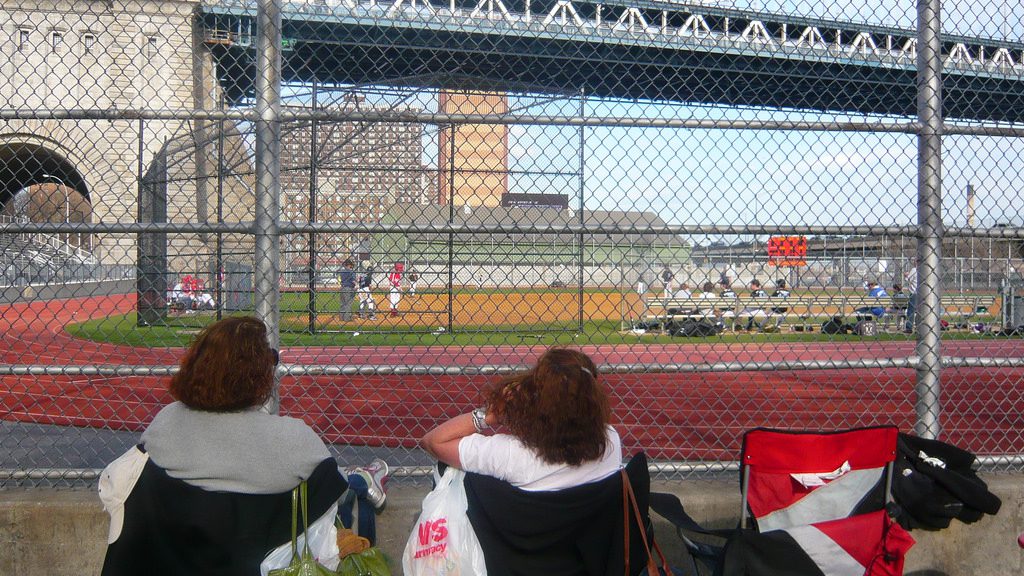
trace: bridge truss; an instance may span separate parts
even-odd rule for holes
[[[801,18],[708,6],[660,2],[504,1],[342,0],[285,3],[283,12],[284,74],[285,81],[366,84],[391,83],[501,90],[529,87],[534,90],[693,103],[772,107],[905,116],[915,113],[915,76],[918,41],[914,30]],[[1024,75],[1024,43],[946,35],[941,42],[946,113],[951,118],[1003,121],[1018,121]],[[254,2],[204,2],[202,6],[204,37],[218,58],[222,82],[233,100],[253,93],[253,38],[256,32]]]

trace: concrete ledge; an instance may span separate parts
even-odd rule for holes
[[[94,491],[72,490],[10,489],[0,491],[0,574],[16,576],[76,576],[99,573],[103,559],[108,521]],[[908,555],[906,574],[919,576],[1020,574],[1024,568],[1024,553],[1016,544],[1017,534],[1024,530],[1024,475],[989,475],[984,478],[1004,502],[1000,514],[971,525],[956,522],[948,529],[939,532],[913,531],[917,544]],[[698,520],[712,526],[728,527],[736,524],[739,499],[736,483],[698,481],[665,483],[655,481],[653,490],[678,494],[690,513]],[[378,544],[393,561],[393,574],[400,574],[401,553],[414,524],[427,487],[395,485],[389,490],[388,505],[378,518]],[[688,562],[673,528],[662,521],[656,521],[656,534],[670,561],[677,564]]]

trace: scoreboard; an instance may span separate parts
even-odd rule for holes
[[[767,245],[768,263],[775,266],[805,266],[807,253],[807,239],[803,236],[775,236],[769,238]]]

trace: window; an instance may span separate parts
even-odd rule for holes
[[[96,40],[96,35],[92,33],[84,33],[82,36],[82,41],[84,53],[88,54],[92,53]]]
[[[59,53],[61,50],[63,42],[63,32],[59,31],[52,31],[50,35],[51,50],[55,53]]]
[[[19,29],[17,39],[17,50],[21,52],[29,50],[30,32],[28,29]]]
[[[147,37],[146,43],[146,47],[145,52],[147,57],[153,57],[157,54],[158,50],[158,36],[152,35]]]

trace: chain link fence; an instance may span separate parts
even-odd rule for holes
[[[713,476],[733,469],[743,431],[756,426],[829,429],[889,423],[974,450],[992,470],[1024,469],[1024,286],[1023,175],[1024,50],[1021,6],[997,1],[946,6],[879,1],[838,3],[435,0],[183,1],[69,3],[2,0],[0,115],[0,300],[4,346],[0,376],[0,485],[60,485],[94,481],[99,469],[130,446],[169,397],[165,380],[195,332],[223,315],[252,314],[266,321],[283,361],[272,408],[310,422],[345,463],[384,457],[400,476],[418,477],[430,462],[416,441],[438,422],[473,408],[496,377],[524,368],[552,345],[577,346],[594,357],[613,396],[613,418],[629,453],[643,448],[667,478]],[[356,294],[340,282],[348,263],[369,289]]]

